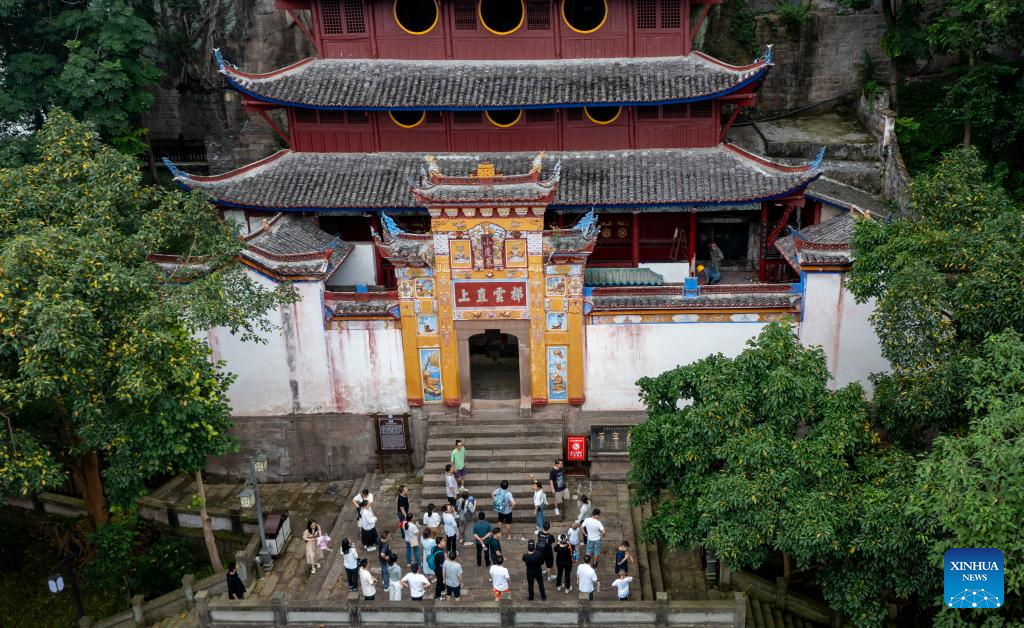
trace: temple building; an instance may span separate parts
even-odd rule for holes
[[[856,208],[818,189],[823,155],[800,165],[775,163],[724,141],[739,112],[755,105],[756,92],[775,63],[770,49],[747,66],[732,66],[693,49],[714,0],[276,0],[308,38],[317,56],[271,72],[252,74],[216,54],[227,88],[239,93],[245,107],[271,125],[286,148],[257,162],[216,176],[189,175],[167,162],[180,187],[208,194],[226,218],[239,222],[247,247],[240,260],[263,283],[292,282],[301,299],[271,315],[280,329],[263,344],[244,344],[221,328],[209,331],[211,349],[239,376],[230,393],[235,413],[245,416],[450,412],[469,416],[482,409],[515,409],[524,417],[547,405],[599,412],[640,410],[635,380],[719,352],[734,355],[770,321],[792,320],[806,344],[824,346],[838,386],[886,368],[868,321],[871,304],[857,304],[843,287]],[[710,284],[701,266],[718,266],[722,281]]]

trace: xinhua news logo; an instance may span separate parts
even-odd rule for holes
[[[956,548],[946,551],[944,558],[944,600],[947,607],[958,608],[1000,608],[1004,601],[1004,556],[1002,550],[991,548]]]

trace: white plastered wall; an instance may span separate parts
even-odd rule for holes
[[[806,273],[803,320],[800,326],[800,340],[806,346],[821,346],[826,354],[830,371],[835,379],[830,383],[834,387],[842,387],[853,381],[861,382],[868,394],[873,393],[867,376],[874,372],[889,370],[889,363],[882,357],[879,343],[869,318],[874,309],[874,300],[859,305],[845,286],[845,273]]]
[[[323,284],[316,282],[294,283],[301,300],[269,312],[267,316],[275,328],[264,335],[264,343],[244,342],[223,328],[208,330],[207,337],[215,359],[225,359],[228,370],[238,376],[228,392],[233,414],[237,416],[269,416],[289,414],[401,412],[407,410],[400,330],[384,321],[342,323],[342,329],[325,330],[322,295]],[[270,289],[276,285],[265,276],[249,271],[254,279]]]
[[[335,286],[352,285],[363,283],[372,285],[376,283],[376,266],[374,245],[370,243],[356,243],[354,249],[330,279],[327,287]]]
[[[730,323],[645,323],[595,324],[586,326],[585,397],[584,411],[634,411],[643,409],[635,382],[641,377],[658,375],[666,371],[717,353],[732,357],[742,352],[748,339],[755,337],[764,327],[765,323],[734,322]]]

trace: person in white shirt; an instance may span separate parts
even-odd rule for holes
[[[374,498],[372,492],[365,488],[357,494],[351,500],[357,510],[357,522],[359,517],[359,512],[364,501],[372,505]]]
[[[401,601],[402,590],[401,575],[401,570],[398,564],[398,556],[393,552],[388,555],[387,567],[389,574],[389,579],[388,592],[390,601]]]
[[[441,516],[440,512],[435,511],[435,504],[428,504],[428,505],[422,519],[423,526],[430,529],[435,539],[440,535]]]
[[[425,592],[430,583],[429,579],[425,576],[419,573],[419,567],[418,563],[413,563],[410,572],[403,576],[401,580],[402,586],[409,588],[411,600],[417,601],[422,600]]]
[[[450,505],[446,505],[444,512],[442,514],[442,522],[444,534],[447,540],[447,546],[450,550],[454,550],[457,545],[458,530],[459,520],[456,514],[454,506]]]
[[[421,570],[423,574],[429,577],[434,575],[432,570],[427,563],[427,557],[429,557],[433,551],[436,544],[436,540],[430,528],[423,530],[421,537],[421,541],[423,562],[421,564]]]
[[[600,585],[596,571],[591,565],[591,555],[585,555],[583,561],[585,561],[578,566],[577,571],[578,590],[582,593],[587,593],[589,600],[593,601],[595,591],[600,589]]]
[[[351,544],[348,538],[344,538],[341,543],[340,553],[343,558],[343,564],[346,574],[349,591],[354,592],[358,591],[358,576],[359,558],[356,549]]]
[[[450,463],[446,465],[444,478],[445,482],[445,492],[448,503],[454,506],[459,492],[459,486],[455,476],[454,466]]]
[[[633,580],[633,576],[628,576],[625,571],[620,571],[618,574],[618,578],[612,582],[612,586],[618,590],[618,599],[621,601],[629,601],[630,588],[630,584]]]
[[[582,527],[586,536],[586,541],[585,554],[589,555],[593,557],[593,565],[596,569],[601,551],[601,540],[605,529],[600,520],[601,513],[601,509],[595,509],[590,517],[583,522]]]
[[[499,601],[504,596],[509,595],[510,575],[508,569],[502,566],[503,560],[502,556],[497,556],[494,561],[489,570],[489,575],[495,597],[495,601]]]
[[[370,552],[377,550],[378,533],[376,528],[377,518],[370,507],[369,502],[363,501],[360,510],[360,515],[358,521],[361,532],[361,540],[364,547],[365,551]]]
[[[535,508],[535,521],[537,528],[534,535],[539,535],[543,529],[544,523],[544,509],[548,504],[546,495],[543,489],[540,481],[534,481],[534,489],[533,500]]]
[[[367,559],[361,559],[359,563],[359,573],[358,573],[361,592],[364,600],[370,601],[374,601],[376,591],[375,586],[377,582],[369,570]]]
[[[413,521],[407,520],[402,524],[403,540],[405,541],[406,553],[405,552],[407,566],[420,562],[421,556],[419,529]]]

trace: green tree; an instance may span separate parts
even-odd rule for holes
[[[109,515],[104,493],[118,506],[130,506],[148,478],[167,473],[194,472],[204,467],[206,458],[235,447],[227,432],[231,424],[226,392],[233,378],[210,360],[210,350],[195,332],[220,324],[250,340],[272,329],[263,313],[292,297],[289,290],[266,291],[234,262],[242,244],[231,226],[219,220],[215,209],[203,197],[142,186],[137,160],[101,144],[96,133],[59,110],[53,110],[40,134],[41,161],[0,172],[0,409],[9,419],[0,483],[5,492],[28,494],[47,489],[69,470],[95,522],[104,523]],[[168,274],[148,256],[160,250],[184,255],[183,263]]]
[[[887,600],[901,600],[925,589],[921,568],[902,559],[924,552],[918,523],[905,506],[915,486],[912,459],[898,448],[885,446],[872,424],[862,390],[856,383],[834,392],[827,387],[829,374],[823,350],[803,348],[790,327],[771,323],[736,359],[715,355],[638,382],[649,419],[631,430],[631,481],[635,484],[637,500],[659,500],[658,512],[644,525],[644,537],[687,548],[707,546],[735,568],[759,567],[774,553],[782,553],[801,570],[813,571],[827,601],[860,626],[875,626],[885,622]]]
[[[988,335],[1010,329],[1024,332],[1024,214],[1001,187],[987,180],[986,166],[975,151],[959,149],[947,154],[933,174],[916,178],[911,186],[909,213],[890,222],[857,221],[853,243],[857,262],[848,277],[848,287],[859,300],[876,299],[876,309],[871,319],[892,372],[872,375],[880,420],[894,438],[917,448],[925,443],[924,432],[960,426],[970,415],[964,407],[969,389],[964,384],[971,361]]]
[[[161,75],[154,61],[156,42],[155,31],[141,8],[146,4],[127,0],[88,0],[84,2],[62,2],[55,0],[2,0],[0,4],[0,103],[0,140],[21,144],[26,129],[39,130],[52,107],[60,107],[85,121],[93,123],[103,137],[122,150],[135,154],[142,153],[144,130],[139,128],[139,118],[153,103],[152,89]],[[25,156],[23,151],[10,148],[0,153],[9,163]]]
[[[1020,518],[1024,510],[1024,340],[1018,332],[1009,331],[989,336],[984,342],[981,356],[969,360],[966,369],[969,392],[966,405],[972,416],[967,426],[955,433],[935,438],[932,451],[918,468],[921,487],[913,509],[932,525],[931,533],[936,539],[930,553],[935,581],[940,581],[944,552],[955,547],[1000,548],[1005,556],[1004,587],[1005,605],[996,613],[979,614],[945,609],[938,613],[936,624],[942,626],[975,623],[991,626],[1018,625],[1024,618],[1024,537],[1021,533]],[[935,600],[937,606],[944,606],[940,598]]]

